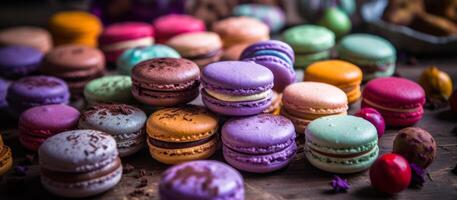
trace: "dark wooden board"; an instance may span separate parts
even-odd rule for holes
[[[453,128],[457,127],[457,115],[452,115],[447,108],[436,110],[426,110],[425,116],[416,126],[424,128],[432,134],[438,143],[438,157],[428,170],[433,181],[427,179],[423,189],[409,189],[395,196],[388,196],[378,192],[371,187],[367,172],[341,176],[347,178],[351,186],[349,192],[336,194],[332,193],[329,184],[333,175],[316,169],[307,162],[302,153],[298,154],[295,160],[286,168],[270,174],[260,174],[242,173],[245,179],[246,199],[251,200],[286,199],[391,199],[457,199],[457,176],[451,173],[452,168],[457,164],[457,133],[452,133]],[[120,183],[113,189],[101,195],[91,198],[92,199],[114,200],[119,199],[159,199],[157,192],[157,185],[161,172],[168,166],[158,163],[149,156],[148,151],[146,149],[131,157],[123,159],[123,163],[133,165],[134,171],[124,174]],[[31,165],[27,176],[21,177],[12,172],[3,177],[0,184],[0,199],[27,199],[35,197],[42,199],[59,199],[44,190],[39,181],[39,166]],[[416,80],[424,68],[433,64],[446,71],[457,81],[457,58],[420,59],[417,65],[413,66],[401,65],[398,71],[402,76]],[[15,122],[11,122],[1,119],[1,127],[14,127],[0,129],[8,145],[13,149],[14,158],[16,163],[24,162],[26,153],[18,143],[16,135]],[[392,142],[398,129],[389,129],[380,141],[381,153],[389,152],[392,148]],[[351,106],[350,114],[359,109],[359,104]],[[222,160],[221,152],[219,152],[211,159]],[[302,71],[298,71],[299,81],[302,76]],[[145,183],[146,187],[138,187]]]

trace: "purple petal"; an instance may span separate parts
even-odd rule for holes
[[[413,163],[409,166],[411,166],[412,176],[410,185],[414,187],[422,187],[425,181],[424,174],[425,176],[425,170],[421,167],[414,163]]]
[[[350,187],[350,186],[346,179],[343,179],[336,175],[335,175],[330,184],[332,187],[334,192],[346,192]]]

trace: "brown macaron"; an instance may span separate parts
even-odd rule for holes
[[[103,54],[100,50],[82,45],[71,44],[59,46],[53,49],[46,55],[40,71],[44,74],[55,76],[61,78],[66,81],[71,91],[72,95],[81,95],[86,84],[93,79],[103,76],[105,72],[105,59]]]
[[[189,60],[180,58],[157,58],[155,59],[147,60],[140,63],[135,66],[132,71],[132,93],[135,99],[145,104],[152,106],[173,106],[181,104],[184,104],[193,100],[199,95],[200,75],[199,67],[193,62]]]

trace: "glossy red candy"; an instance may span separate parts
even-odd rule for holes
[[[402,191],[408,187],[411,180],[411,169],[409,164],[407,160],[398,154],[389,153],[383,155],[377,159],[373,165],[371,166],[369,174],[371,183],[373,187],[382,192],[393,194],[398,193]]]
[[[376,127],[378,135],[378,140],[384,134],[385,130],[385,123],[384,119],[380,113],[376,110],[372,108],[366,107],[367,108],[363,108],[354,115],[362,118],[368,121],[374,125]]]
[[[456,91],[455,89],[449,99],[449,101],[450,107],[453,113],[457,114],[457,88]]]

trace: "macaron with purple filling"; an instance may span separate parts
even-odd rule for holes
[[[119,156],[123,157],[131,155],[143,148],[145,143],[145,135],[144,126],[147,118],[145,113],[141,110],[132,106],[124,104],[97,104],[88,108],[82,113],[82,117],[79,121],[78,128],[83,129],[90,129],[102,131],[108,133],[116,140]]]
[[[223,154],[226,161],[234,167],[240,170],[257,173],[265,173],[274,171],[282,168],[289,164],[295,155],[297,150],[297,146],[295,142],[295,131],[293,123],[288,119],[282,116],[267,114],[262,114],[249,117],[241,118],[230,120],[224,124],[221,132],[223,145]]]
[[[273,73],[267,68],[261,65],[252,62],[234,61],[225,61],[210,64],[203,69],[201,79],[203,86],[201,91],[203,103],[211,110],[222,115],[237,116],[243,116],[252,115],[260,113],[269,107],[272,101]]]

